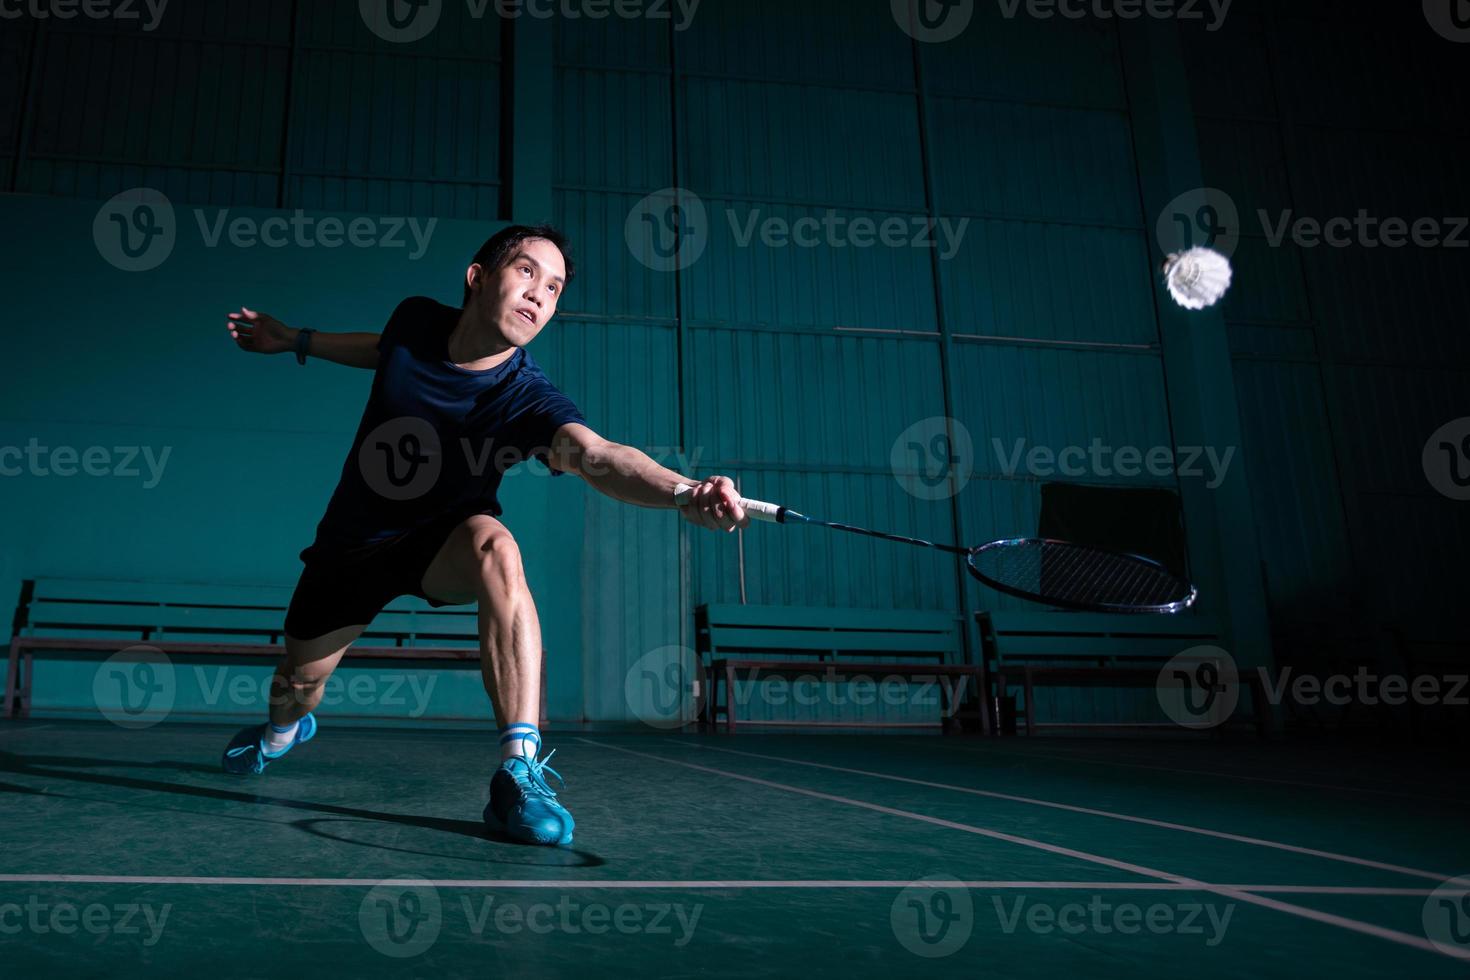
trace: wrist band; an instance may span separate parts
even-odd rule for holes
[[[301,328],[298,332],[295,344],[295,353],[298,364],[304,365],[306,361],[307,352],[310,342],[310,336],[316,331],[311,328]]]

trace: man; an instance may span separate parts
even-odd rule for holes
[[[519,547],[501,521],[496,492],[505,468],[534,454],[556,472],[575,472],[595,489],[617,499],[646,507],[673,507],[677,483],[697,488],[682,514],[697,526],[729,532],[748,523],[731,480],[720,475],[699,481],[664,468],[637,449],[608,441],[589,428],[576,406],[552,385],[524,348],[547,326],[574,271],[563,236],[551,226],[510,226],[487,240],[465,271],[462,309],[417,296],[399,304],[381,334],[299,331],[252,309],[229,314],[229,332],[242,350],[268,354],[295,351],[300,364],[309,356],[376,371],[361,423],[313,543],[300,554],[305,566],[285,618],[285,654],[273,678],[269,723],[245,728],[229,743],[221,763],[231,773],[255,774],[318,730],[314,714],[327,679],[349,647],[387,602],[404,593],[420,596],[434,606],[477,602],[483,679],[500,729],[501,763],[492,778],[484,819],[492,829],[529,844],[569,844],[575,822],[546,782],[538,725],[542,649],[537,612],[523,573]]]

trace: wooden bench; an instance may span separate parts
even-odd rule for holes
[[[6,677],[2,717],[27,717],[31,709],[34,662],[37,657],[83,653],[104,654],[144,646],[170,656],[217,658],[278,658],[284,653],[283,622],[293,587],[40,578],[24,580],[14,618]],[[401,597],[382,610],[349,651],[343,664],[359,658],[373,661],[460,662],[479,673],[478,621],[475,606],[433,608],[414,597]],[[545,726],[545,674],[543,657],[541,723]]]
[[[830,679],[878,674],[886,678],[971,680],[979,694],[981,675],[979,667],[965,663],[961,623],[950,613],[758,605],[703,604],[696,608],[696,645],[709,682],[701,716],[702,727],[717,729],[722,715],[727,733],[748,725],[860,728],[934,726],[930,723],[899,721],[775,721],[737,718],[736,684],[742,675],[764,672],[785,675],[817,671]],[[940,725],[947,730],[957,727],[944,719],[985,721],[983,711],[970,718],[958,715],[959,703],[942,703]]]
[[[1010,727],[1003,716],[1012,683],[1018,676],[1025,706],[1014,711],[1018,722],[1023,719],[1027,737],[1047,728],[1091,729],[1176,728],[1175,722],[1041,720],[1036,709],[1036,688],[1040,686],[1155,688],[1163,664],[1192,647],[1220,644],[1221,632],[1213,620],[1201,617],[1049,612],[979,612],[975,613],[981,639],[981,656],[988,686],[984,694],[994,730],[1003,735]],[[1264,693],[1257,673],[1246,671],[1237,680],[1250,691],[1257,730],[1264,733],[1268,718]]]

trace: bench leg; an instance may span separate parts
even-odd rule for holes
[[[19,688],[20,679],[18,675],[20,668],[20,637],[14,637],[10,643],[4,695],[3,712],[3,717],[8,718],[13,717],[17,706],[16,701]]]
[[[1026,737],[1031,737],[1035,736],[1036,714],[1036,708],[1034,696],[1034,687],[1032,671],[1029,666],[1024,669],[1023,675],[1024,681],[1025,713],[1026,721]]]
[[[726,731],[730,733],[734,732],[736,728],[735,699],[735,668],[727,663],[725,670],[725,703]]]
[[[22,656],[22,668],[19,680],[20,685],[19,696],[19,716],[25,718],[30,716],[32,682],[34,658],[31,650],[26,650]]]

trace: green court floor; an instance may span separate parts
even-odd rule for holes
[[[534,849],[488,838],[479,823],[494,755],[489,734],[334,728],[328,718],[318,738],[253,780],[226,776],[216,764],[231,728],[171,724],[133,732],[102,724],[40,721],[0,724],[0,959],[5,977],[633,977],[950,976],[973,977],[1445,977],[1470,975],[1470,900],[1460,876],[1470,874],[1470,793],[1454,771],[1432,761],[1297,744],[923,737],[547,733],[578,828],[573,848]]]

